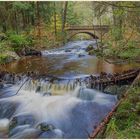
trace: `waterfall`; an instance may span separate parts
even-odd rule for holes
[[[75,88],[78,86],[85,86],[87,85],[83,82],[80,82],[79,80],[79,82],[75,80],[73,80],[67,79],[62,81],[64,82],[60,81],[50,82],[42,79],[36,80],[31,79],[27,81],[23,87],[24,90],[29,91],[35,91],[37,93],[44,94],[51,93],[51,95],[58,95],[62,94],[60,95],[67,93],[74,92]],[[21,85],[23,83],[22,81]]]
[[[0,130],[3,132],[1,137],[22,138],[82,138],[88,138],[87,132],[90,133],[93,131],[93,126],[98,124],[117,101],[116,96],[111,95],[107,95],[96,90],[91,89],[87,88],[85,83],[73,80],[66,80],[50,82],[46,80],[42,79],[38,79],[34,80],[30,78],[22,87],[18,94],[10,97],[10,90],[8,96],[0,99],[0,125],[1,123]],[[12,86],[11,94],[17,90],[25,81],[27,78],[24,77],[19,83]],[[50,125],[54,126],[54,130],[44,132],[37,127],[39,124],[43,124],[43,129]],[[7,134],[7,131],[10,132],[10,135]],[[27,131],[32,132],[27,134]],[[44,126],[45,124],[48,126]],[[20,131],[16,130],[20,129]]]

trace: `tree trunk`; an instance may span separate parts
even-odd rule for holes
[[[123,38],[122,32],[123,20],[123,15],[119,15],[114,12],[118,11],[123,9],[119,8],[119,5],[120,3],[118,2],[113,2],[113,5],[115,3],[115,5],[118,5],[118,7],[117,8],[113,6],[112,5],[113,17],[113,25],[119,32],[119,36],[115,39],[118,40],[119,40]]]
[[[57,33],[56,20],[56,6],[54,1],[54,26],[55,38]]]
[[[22,18],[23,28],[24,30],[26,28],[25,15],[23,10],[21,13],[22,14]]]
[[[14,28],[15,28],[17,35],[18,33],[18,24],[17,17],[17,13],[16,11],[14,15],[15,17]]]
[[[63,14],[62,19],[62,32],[64,32],[64,30],[66,22],[67,11],[68,1],[65,1],[64,4]]]
[[[112,6],[113,19],[113,25],[116,26],[117,24],[117,19],[115,13],[116,7]]]
[[[40,4],[38,0],[36,3],[36,10],[37,24],[37,35],[39,39],[41,38],[41,34],[40,25],[40,11],[39,7],[41,6],[39,6]]]
[[[33,26],[35,25],[35,15],[34,14],[31,15],[31,24]],[[31,3],[33,9],[35,9],[35,3],[34,2]],[[33,13],[35,13],[33,12]]]
[[[7,30],[6,22],[7,21],[3,20],[2,27],[3,32],[5,33]]]

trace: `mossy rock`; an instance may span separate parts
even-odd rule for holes
[[[89,45],[86,49],[86,52],[89,52],[94,49],[93,46]]]
[[[93,50],[91,50],[87,53],[90,55],[94,55],[95,53],[95,51]]]
[[[118,93],[118,88],[120,88],[116,85],[111,85],[113,86],[107,86],[104,90],[105,93],[108,93],[114,95]]]
[[[5,54],[0,54],[0,64],[3,64],[11,62],[16,59],[12,56]]]
[[[7,38],[7,37],[5,33],[0,33],[0,41],[8,39]]]
[[[56,128],[51,124],[45,123],[47,122],[43,122],[41,123],[36,127],[42,131],[50,131]]]

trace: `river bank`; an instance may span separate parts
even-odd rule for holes
[[[131,138],[139,139],[140,138],[140,134],[139,132],[140,126],[139,121],[140,123],[140,116],[139,118],[140,112],[140,97],[139,99],[140,93],[139,94],[140,88],[140,73],[136,79],[133,84],[127,92],[125,97],[121,102],[117,108],[117,109],[114,113],[107,125],[103,125],[105,126],[101,128],[103,129],[98,133],[99,134],[95,137],[98,138],[117,139],[121,139],[123,138],[128,139],[133,139]]]
[[[56,47],[56,45],[52,46],[50,47],[50,45],[47,49],[46,47],[43,47],[38,49],[34,47],[35,48],[24,48],[17,53],[17,52],[10,50],[6,50],[0,53],[0,65],[6,64],[12,62],[16,60],[18,60],[24,57],[29,56],[41,56],[41,51],[44,50],[48,49],[49,48],[54,48],[58,48],[58,46]]]
[[[140,127],[140,116],[139,118],[140,112],[140,92],[139,94],[140,88],[140,77],[135,84],[130,90],[126,99],[121,104],[117,110],[117,111],[107,126],[107,128],[104,134],[104,137],[107,138],[115,138],[119,139],[124,138],[128,139],[133,138],[139,139],[140,137],[140,131],[139,133]]]
[[[91,46],[88,46],[86,51],[87,51],[89,55],[96,55],[98,57],[104,58],[105,60],[106,61],[111,64],[111,63],[113,64],[117,64],[130,63],[128,62],[132,63],[134,62],[139,63],[140,61],[140,48],[132,47],[134,48],[126,48],[123,50],[117,48],[109,47],[103,47],[105,46],[95,48],[90,45]]]

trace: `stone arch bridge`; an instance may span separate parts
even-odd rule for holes
[[[105,33],[107,33],[109,30],[109,26],[107,25],[101,25],[103,26],[97,25],[93,25],[95,26],[69,26],[65,27],[65,29],[67,33],[67,40],[69,40],[76,35],[80,33],[84,33],[89,35],[95,39],[100,39],[104,37]]]

